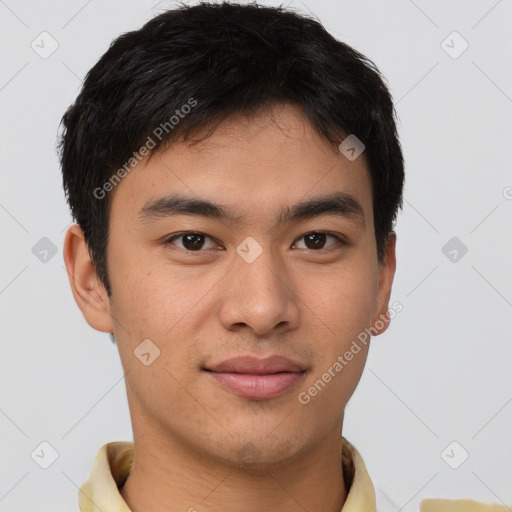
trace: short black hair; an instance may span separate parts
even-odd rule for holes
[[[96,272],[110,296],[111,292],[106,262],[110,200],[108,193],[137,162],[143,147],[150,149],[149,156],[177,140],[193,140],[193,134],[207,133],[200,140],[210,136],[221,122],[236,114],[252,115],[265,108],[287,104],[300,107],[312,127],[327,141],[337,147],[347,135],[355,135],[365,146],[364,155],[371,175],[377,257],[382,262],[385,247],[402,203],[404,164],[395,122],[396,114],[390,93],[381,74],[373,62],[353,48],[331,36],[317,20],[287,8],[248,4],[202,2],[192,6],[183,5],[159,14],[137,30],[120,35],[88,73],[76,101],[66,111],[61,122],[63,126],[58,148],[65,192],[73,217],[83,231]]]

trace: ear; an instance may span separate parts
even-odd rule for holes
[[[105,288],[97,276],[95,267],[89,255],[88,246],[85,240],[82,229],[77,224],[73,224],[66,232],[64,243],[63,255],[73,296],[85,319],[90,326],[99,331],[114,332],[110,308],[110,301]]]
[[[379,279],[375,311],[372,321],[372,331],[377,335],[381,334],[387,329],[389,325],[388,308],[392,285],[396,267],[396,257],[395,253],[396,241],[396,233],[390,232],[382,261],[379,264]],[[384,324],[381,328],[377,326]]]

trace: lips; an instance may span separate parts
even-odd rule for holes
[[[280,396],[294,387],[301,381],[306,370],[302,365],[282,356],[271,356],[263,359],[247,356],[229,359],[205,369],[213,380],[224,388],[244,398],[257,399],[268,399]]]
[[[214,372],[225,373],[263,374],[273,374],[281,372],[301,372],[305,370],[301,365],[283,356],[271,356],[261,359],[249,356],[244,357],[240,356],[224,361],[217,365],[212,366],[206,369]]]

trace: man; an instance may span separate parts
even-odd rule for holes
[[[329,35],[318,22],[282,8],[225,4],[184,7],[161,14],[138,30],[120,36],[87,75],[82,91],[63,119],[61,158],[65,190],[76,222],[66,233],[64,256],[75,300],[92,328],[114,334],[124,370],[135,442],[112,442],[100,448],[89,480],[79,490],[81,511],[247,511],[375,511],[375,492],[360,454],[342,435],[345,406],[355,390],[365,364],[371,336],[384,332],[399,304],[388,304],[395,270],[394,220],[402,203],[404,168],[390,95],[374,63]],[[424,500],[421,510],[492,510],[476,503]]]

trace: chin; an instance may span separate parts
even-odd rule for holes
[[[260,473],[268,473],[269,470],[284,465],[288,462],[292,461],[301,451],[302,446],[298,443],[294,444],[284,432],[282,438],[275,435],[265,437],[260,434],[248,435],[244,435],[243,438],[227,437],[222,445],[217,445],[214,456],[223,464],[235,467],[241,470],[245,470],[255,474]]]

